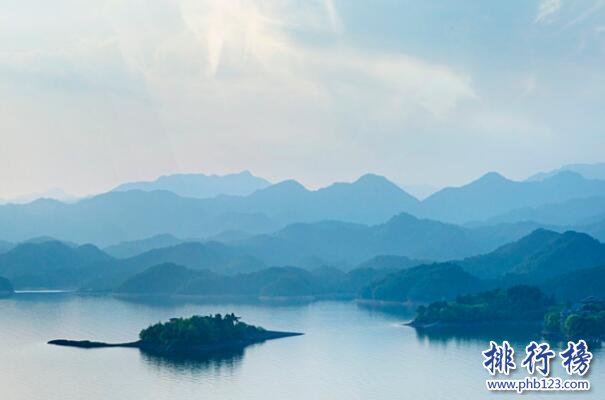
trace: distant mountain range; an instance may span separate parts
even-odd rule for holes
[[[384,177],[368,174],[350,183],[338,183],[316,190],[309,190],[296,181],[290,180],[267,186],[263,182],[248,187],[262,187],[245,196],[224,194],[232,180],[258,180],[247,172],[220,177],[197,174],[167,176],[150,183],[136,183],[124,185],[113,191],[68,204],[48,199],[40,199],[28,204],[9,204],[0,206],[0,238],[8,242],[19,242],[34,236],[47,236],[78,243],[93,243],[103,247],[160,235],[171,235],[176,238],[213,238],[230,242],[277,231],[293,223],[317,223],[329,221],[368,225],[378,225],[401,213],[449,224],[462,224],[472,227],[520,223],[559,230],[572,229],[586,231],[602,239],[602,222],[605,218],[605,180],[587,179],[574,172],[564,171],[541,180],[520,182],[509,180],[496,173],[490,173],[464,186],[442,189],[421,202]],[[223,194],[210,198],[183,197],[186,190],[197,190],[203,186],[207,196],[213,190]],[[412,256],[433,259],[445,259],[452,253],[431,255],[418,252]],[[470,248],[464,246],[459,255],[472,254]],[[212,185],[198,182],[222,182],[212,190]],[[158,246],[139,243],[143,250]],[[180,194],[167,190],[153,190],[159,188],[170,188]],[[133,255],[137,250],[133,250],[121,256]]]
[[[135,256],[151,250],[166,247],[170,247],[185,242],[181,239],[179,239],[172,235],[168,234],[160,234],[145,239],[123,242],[103,248],[104,251],[115,258],[127,258]]]
[[[248,239],[230,243],[247,253],[252,254],[272,265],[293,265],[309,267],[325,264],[334,265],[346,268],[379,255],[405,256],[411,258],[410,263],[419,264],[418,260],[446,260],[464,257],[492,250],[500,245],[524,236],[536,228],[535,224],[504,224],[474,229],[414,217],[403,212],[384,223],[370,226],[333,221],[304,224],[300,223],[290,225],[272,234],[254,236]]]
[[[258,190],[263,189],[271,185],[269,181],[253,175],[248,171],[243,171],[238,173],[223,175],[206,175],[199,173],[181,174],[177,174],[162,176],[153,181],[143,181],[126,183],[117,187],[112,191],[120,191],[139,190],[146,191],[163,190],[172,192],[182,197],[205,198],[210,198],[222,195],[243,196],[247,196]]]
[[[165,191],[146,192],[134,190],[125,192],[110,192],[80,201],[74,204],[66,204],[51,200],[38,200],[30,204],[0,206],[0,237],[16,242],[21,241],[33,236],[46,235],[60,239],[82,243],[90,242],[102,246],[168,233],[180,237],[202,237],[228,230],[240,230],[257,233],[277,230],[280,226],[265,215],[258,213],[242,213],[229,211],[221,202],[213,199],[197,199],[181,197],[171,192]]]
[[[490,218],[483,222],[483,224],[489,224],[509,222],[531,221],[545,225],[562,226],[581,226],[593,222],[601,216],[605,217],[605,197],[586,197],[584,198],[576,198],[557,203],[550,203],[532,207],[518,208]]]
[[[604,293],[605,241],[605,181],[600,174],[603,165],[571,165],[518,183],[493,172],[461,187],[443,189],[420,201],[382,176],[367,174],[350,183],[338,183],[313,191],[292,180],[272,184],[247,172],[223,176],[187,174],[162,177],[152,182],[136,182],[120,186],[113,191],[70,203],[44,198],[25,204],[0,204],[0,276],[9,280],[5,287],[74,289],[123,293],[207,295],[224,294],[263,296],[348,294],[360,291],[366,300],[415,302],[445,299],[461,294],[521,283],[538,285],[546,292],[567,299],[581,298],[581,284],[592,294]]]
[[[543,172],[530,176],[526,181],[537,181],[546,179],[565,171],[569,171],[577,173],[583,176],[584,178],[589,179],[605,180],[605,163],[597,163],[593,164],[571,164],[565,165],[559,168],[547,172]]]
[[[0,205],[0,236],[6,240],[20,241],[32,236],[45,235],[77,242],[90,242],[103,246],[166,233],[179,237],[208,237],[226,231],[242,231],[252,233],[271,232],[293,222],[310,222],[333,219],[364,223],[379,223],[415,204],[417,200],[384,178],[373,175],[366,175],[352,183],[338,183],[316,191],[310,191],[294,181],[287,181],[259,190],[248,196],[222,196],[210,199],[198,199],[182,197],[168,191],[145,191],[137,190],[109,192],[71,204],[46,199],[23,205]]]
[[[71,194],[67,193],[63,190],[59,188],[54,188],[44,192],[31,193],[18,196],[13,198],[7,199],[0,199],[0,204],[12,203],[15,204],[25,204],[40,199],[50,199],[59,201],[67,203],[72,203],[77,201],[80,199],[78,197]]]
[[[509,180],[496,173],[489,173],[478,179],[462,187],[442,189],[418,204],[413,213],[420,216],[451,223],[466,223],[474,221],[483,221],[520,208],[531,207],[537,207],[547,204],[559,203],[574,199],[590,197],[605,197],[605,180],[596,180],[586,179],[574,172],[562,172],[539,181],[521,182]]]

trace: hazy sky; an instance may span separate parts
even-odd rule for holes
[[[353,1],[349,0],[217,1],[182,0],[160,1],[2,0],[0,7],[0,199],[57,186],[76,194],[104,191],[123,181],[145,179],[172,172],[228,173],[245,169],[275,181],[292,177],[313,188],[338,180],[350,180],[367,171],[385,175],[398,183],[459,184],[493,169],[515,179],[566,163],[605,161],[605,0],[483,1]]]

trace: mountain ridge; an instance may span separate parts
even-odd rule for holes
[[[161,190],[168,190],[182,197],[205,198],[212,198],[221,195],[240,195],[242,196],[251,194],[257,190],[265,188],[272,184],[265,179],[252,175],[249,171],[245,170],[238,173],[234,173],[222,175],[208,175],[201,173],[179,173],[167,175],[163,175],[151,181],[138,181],[125,183],[117,186],[111,191],[117,191],[140,190],[146,191]]]

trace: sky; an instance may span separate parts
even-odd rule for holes
[[[367,172],[381,174],[400,184],[439,186],[463,184],[491,170],[516,180],[569,163],[605,162],[605,0],[480,1],[304,0],[144,0],[87,1],[73,0],[1,0],[0,9],[0,199],[58,187],[76,196],[105,191],[123,182],[149,179],[176,172],[219,174],[248,170],[275,182],[293,177],[312,189],[337,181],[350,181]]]

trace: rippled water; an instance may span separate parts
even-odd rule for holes
[[[322,302],[303,305],[147,303],[130,302],[107,297],[81,297],[71,294],[49,293],[21,293],[9,299],[0,300],[0,399],[86,399],[183,399],[194,398],[219,399],[453,399],[520,398],[515,394],[489,394],[483,381],[490,376],[481,368],[482,354],[490,338],[501,339],[492,334],[469,337],[424,337],[402,324],[411,315],[404,313],[390,313],[363,308],[348,302]],[[200,361],[184,360],[176,361],[147,356],[136,349],[117,348],[88,350],[50,346],[45,341],[56,338],[89,339],[104,341],[127,341],[135,339],[139,330],[149,324],[172,317],[233,311],[247,322],[273,329],[305,332],[304,336],[277,340],[249,347],[242,352]],[[600,359],[605,356],[603,350],[592,349],[595,357],[589,377],[593,387],[590,393],[526,394],[522,398],[605,399],[605,374]],[[508,337],[520,350],[529,340],[522,335],[517,338]],[[555,374],[562,375],[561,369],[556,367]]]

